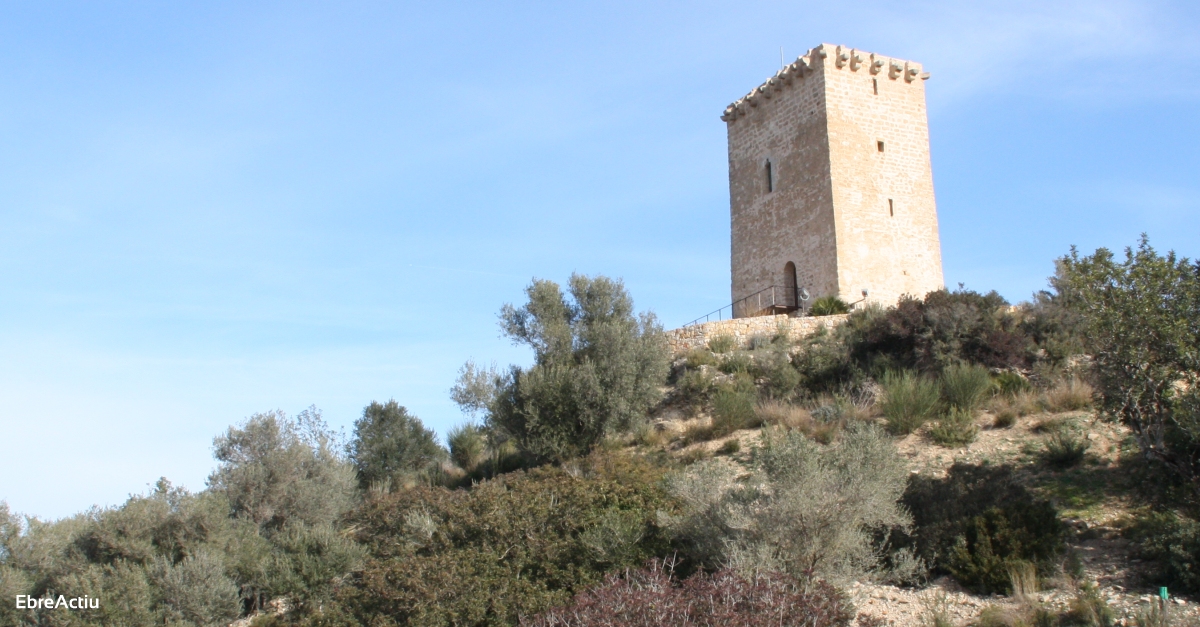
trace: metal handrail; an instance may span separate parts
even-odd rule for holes
[[[716,315],[718,320],[725,320],[724,311],[728,309],[730,313],[730,318],[737,317],[739,304],[743,306],[753,299],[757,307],[750,315],[741,317],[750,317],[758,315],[763,311],[781,304],[776,298],[777,295],[790,299],[782,303],[786,307],[799,308],[800,302],[808,299],[807,290],[794,286],[784,286],[772,285],[749,295],[730,304],[683,325],[687,327],[712,321]],[[771,294],[769,302],[764,303],[762,297],[767,291]]]

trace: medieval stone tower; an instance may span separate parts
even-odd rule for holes
[[[930,158],[924,82],[928,77],[919,64],[824,43],[813,49],[725,110],[722,119],[727,122],[732,233],[732,293],[735,317],[794,311],[823,296],[838,296],[849,303],[865,300],[891,305],[906,293],[919,297],[944,286]]]

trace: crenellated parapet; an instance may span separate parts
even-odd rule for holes
[[[927,80],[930,76],[919,63],[889,57],[832,44],[821,44],[782,68],[772,77],[743,97],[728,106],[721,116],[722,121],[731,122],[745,116],[756,107],[797,83],[803,81],[816,72],[827,69],[857,72],[864,70],[871,75],[877,75],[891,80],[912,83],[918,79]]]

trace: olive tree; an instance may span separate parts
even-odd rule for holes
[[[246,517],[264,529],[279,529],[293,519],[312,525],[331,523],[352,505],[355,497],[355,474],[353,468],[340,454],[338,438],[327,427],[314,408],[290,419],[280,410],[254,415],[239,427],[230,427],[227,432],[214,440],[214,455],[220,464],[207,480],[211,489],[226,495],[233,515]]]
[[[465,411],[486,410],[486,426],[495,439],[511,438],[527,455],[540,460],[563,459],[586,453],[608,433],[631,428],[657,400],[669,369],[669,358],[660,323],[652,313],[635,314],[633,303],[622,282],[601,276],[593,277],[573,274],[567,294],[553,281],[535,279],[525,290],[529,301],[520,307],[506,304],[500,312],[500,329],[516,344],[532,348],[535,362],[529,369],[511,365],[506,371],[465,366],[451,396]]]

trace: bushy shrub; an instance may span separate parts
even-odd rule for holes
[[[1003,395],[1012,396],[1032,390],[1032,386],[1026,378],[1017,372],[1009,371],[1003,371],[994,378],[995,385],[999,393]]]
[[[713,432],[711,437],[722,437],[740,429],[754,428],[761,424],[755,409],[755,395],[751,392],[743,392],[730,389],[721,389],[715,393],[713,397],[712,420]]]
[[[975,442],[979,429],[975,422],[974,413],[955,407],[950,407],[938,420],[936,424],[928,431],[932,440],[940,445],[950,447],[961,446]]]
[[[203,626],[228,623],[239,615],[241,609],[237,585],[226,576],[221,560],[206,551],[200,551],[173,565],[170,560],[160,557],[155,560],[150,569],[150,577],[158,589],[168,623],[182,621],[192,625]]]
[[[948,406],[955,407],[968,412],[973,412],[981,405],[993,388],[991,377],[987,368],[968,364],[955,364],[945,368],[940,377],[941,390],[943,398]]]
[[[676,384],[676,391],[677,397],[690,407],[694,408],[704,405],[708,400],[715,388],[713,377],[700,370],[694,370],[688,369]]]
[[[917,374],[911,371],[889,372],[884,375],[881,382],[884,394],[880,409],[887,421],[889,431],[894,434],[908,434],[915,430],[936,414],[940,405],[940,389],[937,381]]]
[[[720,334],[711,339],[708,344],[709,349],[712,353],[719,354],[727,353],[737,348],[737,340],[733,335],[727,334]]]
[[[712,575],[698,573],[681,582],[677,581],[668,567],[661,562],[653,562],[645,568],[620,575],[610,575],[603,583],[576,596],[569,605],[551,610],[532,619],[522,619],[521,626],[529,627],[639,627],[719,625],[733,627],[768,627],[780,625],[804,625],[808,627],[846,627],[853,616],[850,600],[826,582],[801,583],[786,575],[775,573],[746,576],[728,568]]]
[[[811,395],[830,393],[859,384],[865,379],[865,374],[851,358],[846,338],[848,334],[845,329],[853,327],[879,310],[872,308],[865,311],[852,314],[849,319],[834,332],[821,327],[812,335],[804,339],[798,352],[791,361],[801,376],[800,385]]]
[[[1076,250],[1058,261],[1067,304],[1085,320],[1087,346],[1094,359],[1092,368],[1105,412],[1118,418],[1131,429],[1144,453],[1172,470],[1200,494],[1200,302],[1200,263],[1177,257],[1173,252],[1160,257],[1144,235],[1136,250],[1127,248],[1124,261],[1117,262],[1111,252],[1101,247],[1091,257],[1080,257]]]
[[[360,488],[367,488],[372,484],[395,479],[404,474],[415,473],[435,465],[446,457],[446,451],[437,443],[436,434],[424,426],[420,419],[408,413],[407,409],[393,399],[385,403],[373,402],[364,408],[362,416],[355,422],[354,435],[348,449],[350,460],[354,464]]]
[[[447,435],[447,442],[449,446],[451,459],[458,467],[468,472],[472,471],[486,459],[488,446],[486,437],[480,428],[471,422],[450,429]]]
[[[898,504],[908,472],[890,439],[871,425],[856,424],[849,428],[838,443],[825,447],[813,443],[796,430],[766,433],[762,446],[754,451],[752,477],[740,481],[738,470],[720,461],[700,462],[668,479],[668,490],[682,503],[683,513],[672,521],[671,529],[687,543],[689,553],[708,565],[732,565],[745,572],[780,570],[796,575],[840,578],[860,576],[879,569],[882,558],[873,542],[874,532],[907,525],[908,516]]]
[[[911,478],[902,501],[914,517],[911,534],[897,533],[896,546],[909,546],[939,573],[953,575],[963,586],[980,593],[1007,593],[1011,587],[1010,570],[1024,561],[1035,564],[1041,572],[1048,573],[1054,559],[1063,549],[1064,528],[1052,504],[1035,496],[1013,478],[1012,468],[955,464],[942,479],[917,474]]]
[[[1168,586],[1177,593],[1200,593],[1200,523],[1192,518],[1172,512],[1148,512],[1138,518],[1127,534],[1138,546],[1140,556],[1151,561],[1155,565],[1151,578],[1154,583]]]
[[[846,302],[835,296],[825,296],[815,300],[811,306],[808,312],[810,316],[824,316],[850,313],[850,307]]]
[[[768,398],[777,399],[787,399],[793,396],[801,381],[801,375],[792,364],[787,352],[779,350],[773,350],[759,355],[756,360],[757,369],[764,380],[763,391]]]
[[[600,581],[606,572],[637,566],[652,557],[669,553],[668,540],[656,522],[659,511],[670,512],[672,507],[658,486],[662,472],[642,461],[597,455],[559,467],[546,466],[485,481],[468,490],[425,487],[389,494],[365,504],[351,519],[358,537],[370,554],[359,574],[339,589],[332,609],[362,624],[469,625],[508,625],[568,601],[573,594]]]
[[[983,295],[967,290],[951,291],[941,290],[928,293],[924,299],[902,298],[896,306],[870,318],[868,323],[856,327],[848,339],[853,359],[863,368],[876,371],[880,368],[913,368],[926,372],[937,372],[952,364],[964,362],[999,368],[1027,366],[1034,350],[1033,341],[1020,326],[1019,316],[1009,312],[1008,303],[995,292]]]

